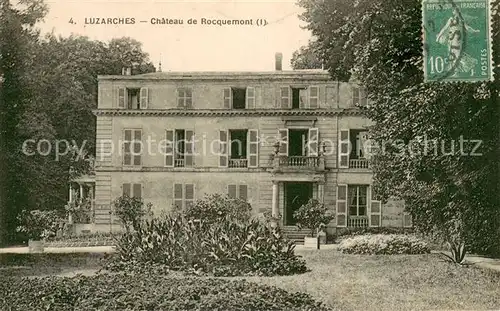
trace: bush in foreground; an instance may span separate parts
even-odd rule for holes
[[[164,269],[182,271],[199,274],[205,273],[217,276],[254,275],[287,275],[306,272],[305,261],[294,253],[295,246],[293,242],[286,239],[279,228],[272,228],[256,220],[251,220],[246,223],[240,222],[235,222],[230,218],[216,223],[188,220],[182,216],[166,215],[141,224],[134,232],[124,233],[117,242],[117,250],[104,267],[111,271],[118,271],[141,272],[153,265],[162,265]]]
[[[359,235],[344,239],[340,243],[338,248],[342,253],[353,254],[393,255],[396,254],[423,254],[430,253],[430,249],[427,243],[412,235],[405,235],[391,234],[387,235],[383,234],[376,234],[372,235],[368,234],[369,235]]]
[[[260,285],[243,281],[230,281],[221,279],[199,278],[185,278],[167,277],[149,274],[131,276],[103,274],[91,277],[79,276],[71,278],[49,277],[33,279],[8,278],[0,277],[0,303],[4,311],[24,310],[125,310],[167,310],[171,311],[192,310],[258,310],[325,311],[330,310],[322,304],[313,300],[309,295],[302,293],[290,293],[274,287]]]

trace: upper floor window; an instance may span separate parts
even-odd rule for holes
[[[149,102],[149,89],[145,87],[139,88],[128,88],[122,87],[118,89],[118,108],[131,109],[131,110],[138,109],[147,109]]]
[[[186,209],[194,204],[195,192],[195,188],[194,184],[183,184],[179,183],[179,184],[175,183],[177,184],[174,184],[174,192],[173,201],[175,209],[180,210]]]
[[[279,140],[280,144],[279,149],[279,153],[281,156],[298,157],[317,157],[318,155],[319,132],[318,128],[301,129],[301,128],[288,128],[284,129],[279,129]]]
[[[305,109],[309,108],[314,109],[319,107],[319,88],[316,86],[293,86],[291,87],[287,86],[280,88],[280,108],[287,109]]]
[[[193,104],[193,98],[192,89],[188,88],[178,88],[177,91],[177,106],[180,108],[192,108]]]
[[[220,130],[219,133],[220,148],[219,161],[219,166],[222,167],[243,168],[248,167],[258,167],[258,130],[254,129],[239,129],[237,130]]]
[[[356,106],[366,106],[367,104],[367,95],[365,89],[366,88],[354,86],[352,89],[352,97],[353,105]]]
[[[165,166],[170,167],[191,167],[194,163],[193,159],[194,153],[194,130],[176,129],[167,129],[166,134]]]
[[[141,137],[143,132],[139,129],[124,129],[123,153],[123,164],[126,165],[141,166],[142,142]]]
[[[372,152],[372,144],[368,136],[368,131],[364,129],[345,129],[340,131],[339,146],[338,150],[339,162],[339,168],[368,168],[369,164],[368,160],[370,159]]]
[[[223,93],[223,98],[224,108],[229,109],[251,109],[255,108],[255,100],[256,96],[254,87],[231,87],[229,88],[224,88]]]

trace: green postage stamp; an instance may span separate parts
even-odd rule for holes
[[[423,0],[423,10],[424,78],[426,82],[440,81],[445,82],[453,81],[464,82],[493,81],[491,26],[491,5],[490,0]]]

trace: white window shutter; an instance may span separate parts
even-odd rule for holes
[[[195,185],[193,184],[185,184],[184,198],[185,202],[185,207],[190,207],[193,203],[194,205],[195,197]]]
[[[288,129],[279,129],[279,145],[280,143],[279,150],[279,155],[282,156],[288,156]]]
[[[125,108],[126,106],[126,89],[124,87],[120,87],[119,89],[118,87],[118,108]]]
[[[314,109],[315,109],[319,108],[320,96],[319,91],[319,87],[317,86],[313,86],[309,87],[309,108]]]
[[[370,209],[370,217],[369,219],[370,223],[370,227],[380,227],[381,225],[381,220],[382,208],[381,201],[375,200],[371,200]]]
[[[124,197],[125,195],[129,197],[131,197],[131,184],[129,183],[124,183],[122,186],[122,193]]]
[[[229,184],[231,185],[228,185],[228,197],[232,199],[236,199],[237,197],[237,185],[233,184]]]
[[[280,105],[279,107],[283,109],[287,109],[290,108],[290,91],[291,93],[290,87],[281,87],[280,90]]]
[[[223,89],[223,107],[226,109],[231,109],[232,107],[232,91],[230,87],[227,87]]]
[[[185,130],[185,150],[184,154],[185,163],[185,167],[192,167],[194,164],[194,131],[192,130]]]
[[[219,133],[219,144],[220,148],[219,153],[219,167],[227,167],[228,165],[229,145],[228,143],[229,139],[229,134],[227,130],[220,130]]]
[[[238,198],[244,201],[247,201],[248,197],[248,189],[247,185],[242,185],[244,184],[240,185],[239,184],[238,193]]]
[[[173,204],[176,209],[181,210],[183,207],[183,184],[174,184],[174,186],[173,193],[174,191],[173,200]]]
[[[133,146],[132,131],[133,130],[127,129],[125,131],[124,129],[124,133],[123,154],[123,164],[126,165],[132,165],[132,150]]]
[[[142,165],[142,155],[143,151],[142,138],[142,130],[134,130],[134,136],[133,141],[134,139],[133,146],[133,165],[138,166]]]
[[[174,130],[172,129],[167,129],[166,132],[165,153],[165,166],[168,167],[174,167],[174,156],[175,152],[174,147]]]
[[[308,90],[306,89],[300,89],[299,92],[299,108],[304,109],[305,109],[309,108],[308,95]]]
[[[339,164],[339,168],[348,168],[349,166],[350,145],[349,130],[345,129],[340,131],[338,154]]]
[[[347,200],[348,200],[347,196],[348,190],[347,191],[348,186],[345,184],[338,184],[337,187],[336,213],[336,223],[337,227],[347,227],[347,221],[348,223],[347,214]]]
[[[255,109],[256,103],[256,97],[255,88],[253,87],[247,87],[246,90],[246,109]]]
[[[256,129],[250,129],[248,132],[248,166],[249,168],[253,168],[258,167],[258,163],[259,159],[258,157],[259,149],[259,143],[258,130]]]
[[[133,189],[132,196],[137,198],[141,198],[142,196],[142,185],[140,184],[133,184],[133,188],[131,189]]]
[[[352,105],[355,106],[360,104],[360,88],[357,86],[353,86],[352,89]]]
[[[319,129],[317,128],[310,128],[308,132],[308,142],[307,144],[308,156],[318,156],[318,152],[319,134]]]
[[[148,108],[149,98],[149,89],[146,87],[142,87],[140,90],[140,108],[142,109],[146,109]]]

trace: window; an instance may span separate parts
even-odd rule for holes
[[[298,129],[291,128],[289,129],[280,129],[279,131],[280,147],[279,154],[283,156],[293,156],[297,157],[314,156],[318,156],[318,145],[319,133],[318,128]]]
[[[369,160],[374,149],[372,149],[372,143],[368,136],[368,131],[364,129],[340,129],[339,145],[338,149],[339,165],[340,168],[358,168],[369,169]]]
[[[304,86],[298,87],[281,87],[279,96],[280,98],[280,108],[287,109],[293,109],[318,108],[319,104],[319,88],[316,86],[312,86],[308,87]]]
[[[366,106],[367,104],[367,97],[365,89],[361,87],[356,87],[356,86],[352,88],[352,94],[353,98],[352,98],[354,107],[355,106]]]
[[[349,135],[350,139],[351,147],[350,159],[365,159],[369,156],[366,151],[366,143],[368,139],[368,131],[364,130],[360,130],[354,129],[349,131]]]
[[[231,109],[251,109],[255,108],[256,91],[254,87],[227,87],[229,88],[224,88],[223,92],[223,96],[224,108]]]
[[[177,106],[180,108],[192,108],[193,101],[192,96],[192,90],[189,88],[178,88],[177,91]]]
[[[258,130],[252,129],[236,129],[234,130],[219,130],[219,138],[220,148],[219,159],[219,166],[222,167],[239,168],[254,167],[258,167],[258,147],[259,143],[258,138]]]
[[[185,209],[191,206],[194,202],[194,197],[195,197],[194,193],[195,191],[194,184],[174,184],[174,207],[176,210],[180,210]]]
[[[165,164],[165,166],[170,167],[190,167],[194,165],[194,130],[174,129],[167,129],[166,132]]]
[[[145,87],[141,88],[125,88],[123,87],[118,89],[118,107],[132,110],[143,109],[147,109],[149,102],[149,89]]]
[[[122,193],[124,196],[140,198],[142,197],[142,186],[141,184],[137,184],[125,183],[122,186]]]
[[[142,143],[141,138],[142,134],[140,129],[125,129],[124,132],[123,155],[123,164],[133,166],[141,166]]]
[[[349,215],[350,216],[367,216],[367,192],[368,186],[364,185],[349,185],[348,188]]]
[[[241,185],[231,184],[233,185],[228,185],[228,197],[231,198],[235,199],[237,198],[242,200],[247,201],[248,197],[248,189],[247,185],[239,184]]]

